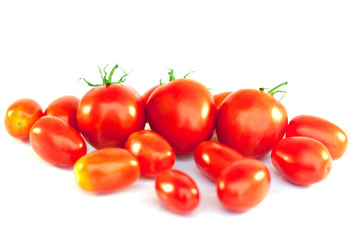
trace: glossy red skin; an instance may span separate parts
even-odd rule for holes
[[[213,97],[208,88],[202,84],[193,80],[187,79],[176,79],[157,88],[151,95],[147,103],[146,108],[149,124],[152,130],[162,135],[172,146],[176,154],[189,154],[193,152],[200,143],[211,138],[216,120],[216,112]]]
[[[78,130],[76,115],[78,106],[80,99],[74,96],[64,96],[59,98],[58,98],[49,104],[44,113],[44,115],[57,117],[65,121],[71,125],[71,126],[77,130]]]
[[[31,127],[35,122],[43,116],[43,111],[39,103],[31,99],[23,98],[25,99],[20,99],[11,104],[7,109],[4,121],[5,127],[8,133],[13,137],[22,140],[28,140]]]
[[[283,175],[285,179],[297,185],[307,186],[319,182],[328,176],[331,170],[332,164],[332,159],[326,147],[320,141],[306,137],[290,137],[282,140],[276,145],[272,151],[271,156],[273,166]]]
[[[286,137],[301,136],[309,137],[317,140],[324,144],[330,153],[333,160],[341,158],[345,152],[348,144],[348,138],[345,132],[340,128],[334,124],[324,119],[314,116],[304,115],[300,115],[293,118],[289,123],[286,135]]]
[[[223,170],[224,170],[234,162],[243,159],[243,157],[240,153],[233,149],[223,144],[212,141],[205,141],[198,145],[194,153],[194,159],[195,163],[199,170],[209,178],[214,181],[220,176]]]
[[[170,144],[160,135],[155,132],[148,130],[140,130],[142,131],[135,132],[131,134],[125,144],[125,148],[133,154],[137,159],[139,163],[141,171],[141,174],[147,177],[155,177],[162,171],[167,169],[171,169],[175,162],[175,154]]]
[[[150,96],[155,90],[156,89],[161,86],[163,85],[163,84],[161,85],[156,85],[146,91],[142,96],[144,102],[146,105]]]
[[[188,213],[192,211],[199,205],[199,201],[200,197],[198,188],[196,184],[192,178],[183,172],[174,169],[170,169],[162,172],[157,176],[155,184],[157,195],[161,202],[165,206],[170,210],[176,213],[180,214],[184,214]]]
[[[80,101],[77,112],[77,121],[79,130],[87,141],[96,149],[108,147],[124,147],[125,142],[131,133],[144,129],[145,123],[145,107],[141,96],[134,90],[126,85],[118,84],[114,84],[106,86],[96,87],[87,92]]]
[[[216,94],[212,97],[214,97],[215,106],[218,113],[219,109],[226,97],[232,93],[231,91],[225,91],[227,92],[223,92]]]
[[[110,193],[127,187],[134,183],[140,177],[140,168],[137,159],[128,150],[120,148],[104,148],[102,149],[96,150],[84,156],[78,160],[74,166],[74,171],[77,183],[84,190],[96,193]]]
[[[34,151],[43,159],[51,164],[61,167],[72,167],[79,158],[86,154],[87,150],[85,142],[81,135],[70,125],[66,122],[56,117],[50,116],[44,116],[33,125],[30,132],[30,143]]]
[[[241,89],[230,94],[224,101],[219,110],[216,129],[217,135],[220,142],[233,148],[240,152],[245,157],[259,158],[268,153],[278,141],[282,139],[287,129],[288,120],[287,111],[283,105],[271,95],[262,91],[253,89]]]
[[[229,209],[235,211],[246,211],[258,205],[267,195],[270,183],[270,173],[266,166],[260,161],[256,159],[248,158],[241,161],[237,161],[224,170],[217,180],[217,192],[220,202]]]

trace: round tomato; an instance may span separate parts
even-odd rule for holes
[[[214,95],[213,97],[214,97],[215,106],[218,113],[220,107],[227,96],[231,94],[233,92],[227,91],[226,92],[222,92]]]
[[[155,90],[156,89],[162,85],[156,85],[146,91],[142,96],[144,102],[146,105],[150,96]]]
[[[273,166],[284,176],[284,178],[293,183],[299,185],[308,185],[316,183],[322,180],[328,176],[331,170],[332,164],[332,159],[326,147],[320,141],[306,137],[290,137],[281,140],[274,148],[272,151],[271,156]]]
[[[244,158],[240,153],[233,149],[225,145],[216,142],[210,141],[205,141],[198,145],[194,153],[194,160],[196,165],[202,173],[203,173],[209,178],[214,181],[218,178],[224,169],[225,169],[234,162]]]
[[[250,89],[241,89],[230,94],[224,101],[220,108],[218,115],[216,130],[219,141],[237,150],[243,155],[247,157],[257,158],[262,156],[269,152],[278,141],[282,139],[286,131],[288,120],[287,112],[284,106],[270,94],[260,90]]]
[[[77,121],[79,130],[87,141],[95,148],[116,147],[124,147],[125,142],[131,133],[144,129],[145,125],[145,108],[144,103],[140,95],[133,89],[125,85],[112,83],[111,78],[113,72],[118,67],[116,64],[109,76],[109,79],[103,76],[103,85],[90,85],[96,87],[87,92],[81,99],[77,111]],[[122,78],[127,75],[125,74]]]
[[[8,108],[6,112],[4,123],[5,123],[5,127],[8,133],[13,137],[22,140],[29,140],[29,133],[32,126],[35,122],[43,116],[43,111],[39,103],[31,99],[20,99],[11,104]]]
[[[192,211],[198,206],[200,197],[198,188],[196,184],[191,177],[184,173],[178,170],[170,169],[162,172],[157,176],[155,184],[156,192],[158,197],[165,207],[176,213],[184,214]]]
[[[149,124],[152,130],[162,135],[172,146],[176,154],[189,154],[193,152],[200,143],[211,138],[216,120],[216,112],[213,97],[208,88],[202,84],[193,80],[187,79],[176,79],[157,88],[151,95],[147,103],[146,108]]]
[[[236,161],[223,171],[217,180],[217,192],[220,202],[229,209],[235,211],[245,211],[258,205],[266,196],[270,185],[270,173],[266,166],[260,161],[256,159],[247,158],[240,161]]]
[[[48,116],[52,116],[57,117],[67,122],[73,127],[77,130],[78,130],[76,115],[77,110],[79,102],[79,98],[78,98],[74,96],[64,96],[55,100],[49,104],[44,113]]]
[[[135,156],[134,156],[127,150],[119,148],[104,148],[99,150],[96,150],[80,158],[74,166],[75,177],[78,184],[82,189],[93,192],[100,193],[109,193],[126,187],[134,183],[139,178],[140,170],[138,162]]]
[[[125,144],[125,149],[129,150],[134,156],[136,156],[140,166],[141,174],[148,177],[155,177],[164,170],[172,168],[175,162],[175,154],[170,144],[160,135],[155,132],[148,130],[144,130],[132,133]]]
[[[35,152],[44,160],[56,166],[63,167],[72,167],[77,160],[87,152],[87,150],[85,142],[81,135],[70,125],[66,122],[56,117],[50,116],[44,116],[33,125],[30,132],[30,143]]]
[[[340,159],[346,150],[348,143],[348,138],[345,132],[340,128],[334,124],[324,119],[314,116],[305,115],[297,116],[290,121],[287,130],[286,137],[301,136],[309,137],[317,140],[324,144],[330,153],[333,160]]]

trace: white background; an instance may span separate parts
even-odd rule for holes
[[[0,114],[5,115],[6,108],[15,100],[25,97],[36,99],[44,108],[55,98],[70,94],[80,97],[91,88],[77,81],[82,76],[93,82],[100,81],[97,66],[118,64],[131,73],[126,82],[142,93],[166,77],[167,67],[174,68],[176,77],[180,77],[191,70],[199,70],[190,76],[213,89],[213,93],[244,88],[272,87],[284,81],[290,82],[285,89],[289,92],[282,101],[286,107],[291,118],[299,114],[313,114],[327,119],[342,127],[349,136],[349,147],[342,159],[335,161],[330,175],[324,181],[309,187],[297,187],[285,181],[276,173],[267,155],[261,160],[270,168],[272,180],[268,196],[260,205],[245,213],[234,213],[225,209],[218,201],[214,184],[200,174],[193,161],[192,156],[178,157],[174,167],[183,170],[193,177],[200,188],[201,200],[199,207],[189,215],[181,216],[171,213],[161,206],[155,194],[153,180],[141,178],[132,186],[117,193],[101,196],[89,194],[79,189],[75,182],[72,170],[59,169],[46,163],[35,154],[30,146],[9,137],[2,124],[0,128],[1,155],[0,160],[0,239],[131,239],[143,237],[149,239],[228,239],[326,239],[330,237],[341,239],[360,239],[361,191],[360,127],[361,33],[361,6],[359,1],[223,1],[57,1],[27,1],[3,1],[0,5]]]

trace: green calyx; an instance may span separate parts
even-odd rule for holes
[[[175,80],[174,73],[174,69],[172,69],[168,68],[169,72],[168,70],[169,79],[168,82],[170,82],[174,80]],[[196,71],[191,71],[185,75],[184,76],[183,78],[185,78],[192,73]],[[159,80],[161,86],[163,84],[162,79]]]
[[[129,74],[130,73],[126,73],[122,68],[119,68],[123,71],[124,75],[118,81],[114,82],[112,80],[113,75],[115,70],[120,67],[118,65],[117,63],[112,69],[107,79],[107,74],[106,69],[108,65],[105,66],[103,70],[103,73],[99,66],[98,67],[103,83],[101,84],[93,84],[89,82],[84,78],[80,78],[79,80],[83,80],[84,82],[88,84],[88,86],[94,87],[103,86],[114,84],[119,84],[124,82]],[[103,74],[104,72],[104,76]]]
[[[277,93],[283,93],[283,94],[280,100],[280,102],[287,93],[287,91],[281,90],[278,89],[283,86],[288,84],[288,82],[284,82],[280,84],[271,89],[272,90],[267,91],[267,93],[273,96]],[[259,88],[259,90],[264,92],[264,91],[268,89],[269,88]]]

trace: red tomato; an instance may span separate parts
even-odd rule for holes
[[[43,116],[43,112],[41,106],[35,101],[31,99],[19,99],[13,103],[9,106],[6,112],[4,123],[5,123],[5,127],[9,134],[13,137],[22,140],[29,140],[29,133],[32,126],[35,122]]]
[[[272,151],[271,156],[273,166],[284,176],[284,178],[293,183],[299,185],[309,185],[321,181],[329,175],[332,165],[332,159],[326,147],[320,141],[306,137],[290,137],[282,140],[276,145]]]
[[[72,167],[76,161],[87,152],[85,141],[77,131],[70,125],[66,122],[56,117],[50,116],[44,116],[33,125],[30,132],[30,143],[35,152],[44,160],[56,166],[63,167]]]
[[[74,171],[77,183],[82,189],[93,192],[100,193],[108,193],[116,191],[126,187],[134,183],[139,178],[140,170],[138,162],[135,156],[134,156],[127,150],[119,148],[106,148],[94,151],[84,156],[78,160],[74,166]]]
[[[333,160],[340,159],[346,150],[348,143],[348,138],[345,132],[340,128],[334,124],[324,119],[315,116],[301,115],[292,119],[289,124],[287,130],[286,137],[301,136],[309,137],[317,140],[324,144],[330,153]]]
[[[216,119],[216,112],[213,97],[208,88],[202,84],[193,80],[187,79],[176,79],[157,88],[151,95],[147,103],[146,108],[149,123],[152,130],[162,135],[172,146],[176,154],[189,154],[193,152],[200,143],[211,138]]]
[[[130,88],[122,84],[118,85],[112,84],[113,85],[99,86],[94,88],[87,92],[80,101],[77,113],[77,120],[79,129],[85,138],[94,148],[115,147],[124,147],[125,142],[131,133],[144,129],[145,123],[145,109],[143,101],[140,95]]]
[[[219,141],[235,149],[245,156],[250,157],[257,158],[262,156],[269,152],[278,141],[282,139],[286,131],[288,122],[287,111],[283,105],[271,95],[260,90],[250,89],[241,89],[230,94],[224,101],[220,108],[218,115],[216,130]]]
[[[217,180],[217,192],[219,199],[224,206],[234,211],[245,211],[258,205],[266,196],[270,185],[270,173],[266,166],[260,160],[248,158],[241,161],[237,161],[232,164],[226,169],[222,173]]]
[[[212,180],[215,181],[220,175],[224,169],[225,169],[234,162],[244,158],[240,153],[233,149],[225,145],[216,142],[210,141],[205,141],[198,145],[194,153],[194,159],[195,163],[199,170]]]
[[[141,174],[148,177],[155,177],[164,170],[172,168],[175,162],[175,154],[170,144],[160,135],[152,131],[148,130],[144,130],[132,133],[125,144],[125,149],[129,150],[134,156],[136,156],[140,166]]]
[[[146,91],[142,96],[144,102],[146,105],[150,96],[158,87],[163,86],[161,85],[156,85]]]
[[[191,177],[184,173],[178,170],[170,169],[162,172],[157,176],[155,184],[157,195],[161,202],[170,210],[176,213],[184,214],[192,211],[198,206],[200,197],[198,188],[196,184]]]
[[[233,92],[228,91],[227,92],[223,92],[216,94],[212,97],[214,97],[215,106],[218,113],[220,107],[227,96],[231,94]]]
[[[55,100],[49,104],[45,111],[45,115],[57,117],[67,122],[73,127],[77,130],[78,130],[76,115],[77,110],[79,102],[79,98],[78,98],[74,96],[64,96]]]

